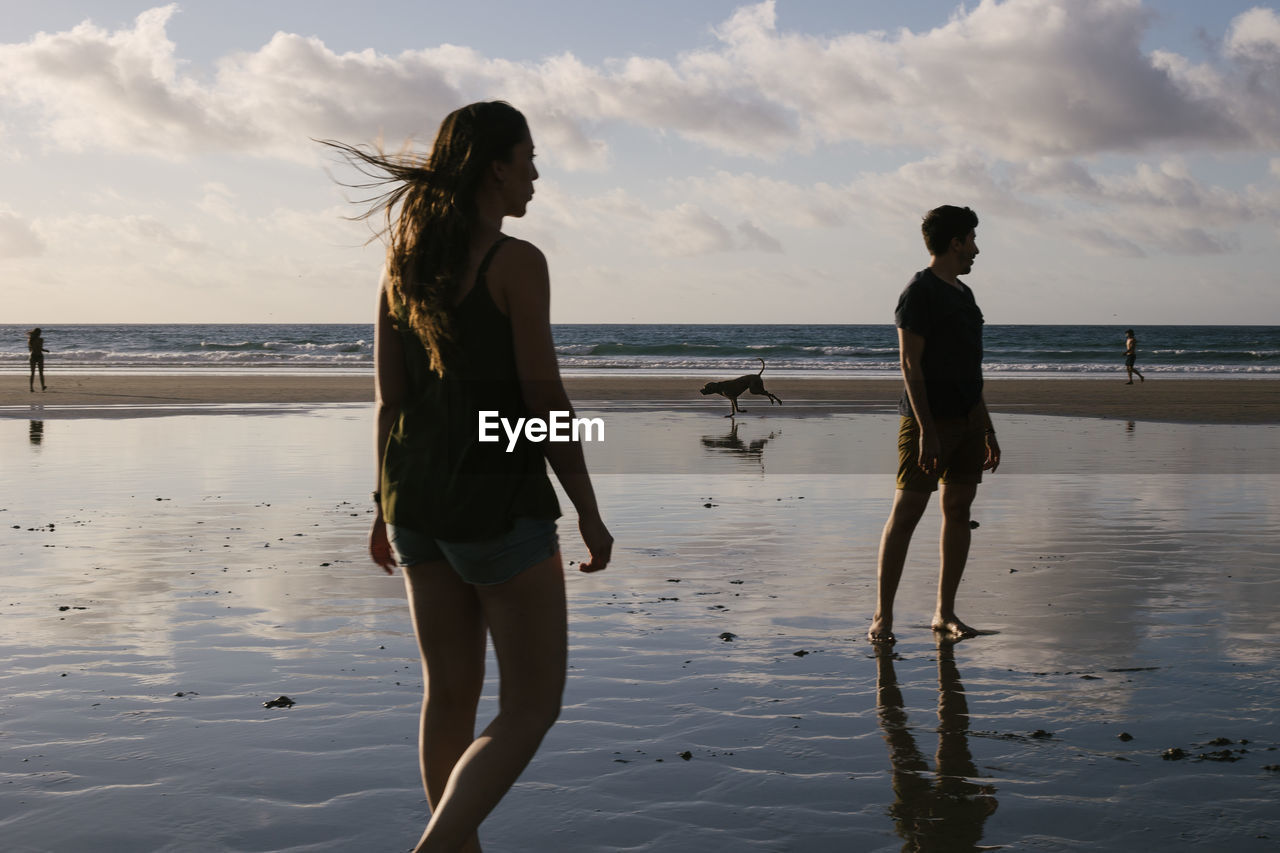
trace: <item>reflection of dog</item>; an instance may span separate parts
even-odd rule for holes
[[[718,394],[727,398],[731,401],[731,412],[727,417],[732,417],[737,413],[746,411],[738,406],[737,399],[740,395],[748,391],[755,395],[766,396],[774,403],[781,405],[783,401],[764,389],[761,375],[766,366],[763,358],[758,358],[761,362],[761,369],[756,375],[748,374],[734,379],[718,382],[709,382],[701,390],[701,394],[705,395]]]

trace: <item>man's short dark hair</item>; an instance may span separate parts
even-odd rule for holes
[[[928,212],[922,221],[922,232],[927,249],[932,256],[942,256],[948,249],[953,239],[963,239],[978,226],[978,217],[970,208],[947,205],[943,205]]]

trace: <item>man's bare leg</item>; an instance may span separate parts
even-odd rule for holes
[[[970,509],[977,492],[977,484],[951,484],[941,486],[941,500],[943,519],[940,540],[940,567],[936,610],[931,624],[933,629],[951,640],[975,636],[978,632],[960,620],[955,611],[955,600],[966,565],[971,540]]]
[[[928,504],[930,493],[901,490],[897,490],[889,517],[883,530],[878,559],[877,586],[877,606],[867,635],[870,642],[893,642],[895,638],[892,632],[894,599],[899,585],[912,535]]]

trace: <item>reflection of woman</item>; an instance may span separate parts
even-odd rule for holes
[[[444,119],[426,163],[331,143],[388,191],[371,210],[388,216],[389,249],[380,291],[376,330],[378,511],[370,536],[371,555],[389,574],[397,560],[402,566],[423,664],[425,688],[421,733],[421,768],[432,817],[415,850],[480,850],[475,830],[523,771],[559,712],[566,668],[567,636],[564,579],[555,526],[559,508],[545,468],[550,463],[578,513],[580,532],[591,554],[581,571],[605,569],[613,540],[601,519],[579,443],[516,444],[479,442],[478,412],[491,410],[509,422],[572,410],[559,376],[549,323],[549,282],[545,259],[535,246],[500,233],[504,216],[523,216],[537,178],[532,141],[523,115],[503,102],[471,104]],[[486,630],[492,639],[500,671],[498,715],[476,739],[476,710],[483,686]]]
[[[935,758],[936,782],[925,777],[929,769],[911,733],[896,676],[892,647],[886,644],[877,645],[877,702],[880,725],[889,745],[895,801],[889,811],[904,842],[903,853],[966,853],[975,849],[982,837],[985,821],[998,808],[993,786],[969,781],[979,776],[966,740],[969,722],[966,699],[955,662],[953,645],[945,642],[938,645],[939,703],[938,747]]]
[[[34,392],[34,384],[36,373],[38,368],[41,383],[42,391],[47,389],[44,378],[44,353],[50,351],[45,348],[41,329],[37,327],[28,332],[28,346],[30,353],[29,361],[30,369],[29,387],[31,392]]]

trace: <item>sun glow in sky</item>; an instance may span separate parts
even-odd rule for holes
[[[3,322],[370,322],[381,252],[332,179],[345,172],[312,138],[428,144],[445,112],[476,99],[507,99],[529,117],[542,175],[527,217],[506,229],[541,246],[551,264],[555,322],[889,322],[899,289],[927,260],[917,229],[924,210],[945,202],[976,209],[981,255],[968,279],[992,323],[1280,323],[1280,15],[1274,5],[1181,0],[985,0],[979,3],[812,0],[603,2],[598,0],[343,3],[309,0],[147,3],[48,0],[10,5],[0,22],[0,269],[4,282]]]

